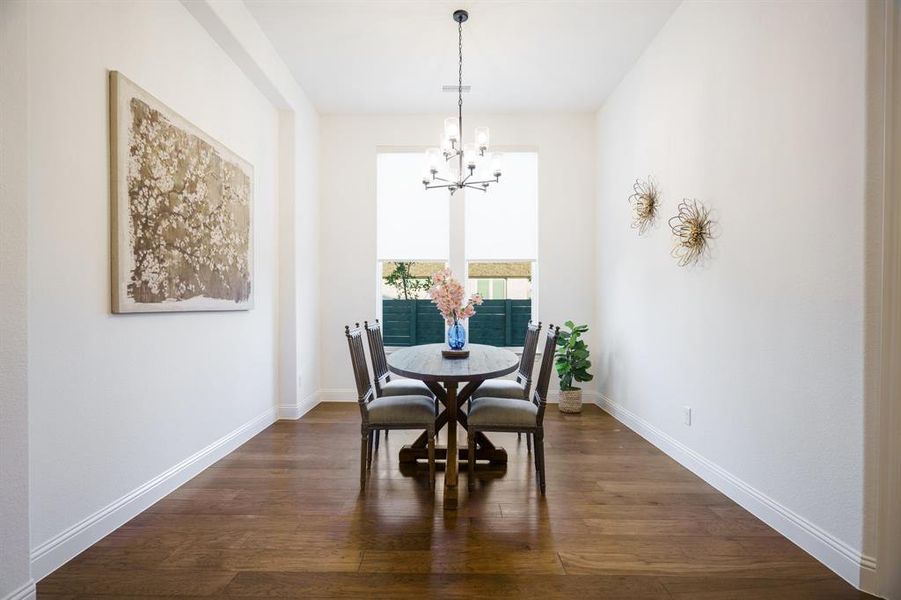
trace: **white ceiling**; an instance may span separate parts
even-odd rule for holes
[[[442,85],[457,83],[457,28],[450,14],[459,7],[468,10],[471,18],[463,26],[464,50],[464,84],[472,85],[472,92],[463,97],[467,112],[591,111],[598,108],[676,8],[680,0],[580,0],[541,1],[472,0],[455,2],[420,0],[243,0],[318,109],[324,113],[455,113],[456,97],[441,90]]]

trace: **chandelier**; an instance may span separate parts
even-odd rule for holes
[[[458,51],[459,55],[458,84],[458,113],[456,117],[450,117],[444,120],[444,131],[440,148],[429,148],[425,154],[425,166],[422,179],[425,189],[433,189],[446,188],[453,194],[458,190],[465,188],[486,191],[490,184],[499,182],[502,165],[502,156],[499,152],[488,155],[489,131],[488,127],[475,127],[475,142],[464,144],[462,139],[463,121],[462,113],[463,99],[462,71],[463,67],[462,40],[462,23],[468,20],[468,12],[464,10],[456,10],[453,14],[453,19],[458,25]]]

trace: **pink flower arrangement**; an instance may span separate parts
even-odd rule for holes
[[[466,319],[475,315],[474,305],[481,305],[483,300],[480,294],[474,294],[464,305],[465,290],[462,284],[454,278],[450,269],[446,268],[431,275],[432,285],[429,294],[433,303],[445,319],[447,325],[451,325],[457,321]]]

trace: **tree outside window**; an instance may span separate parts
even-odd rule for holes
[[[382,266],[382,298],[403,300],[426,299],[431,285],[430,275],[444,268],[446,264],[437,262],[391,261],[385,261]]]

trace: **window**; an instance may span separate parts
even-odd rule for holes
[[[449,227],[447,194],[425,191],[418,176],[421,166],[421,156],[410,153],[378,153],[377,158],[377,254],[379,260],[437,260],[444,262],[449,258]]]
[[[481,293],[486,300],[469,323],[470,335],[471,342],[503,346],[520,346],[524,343],[526,329],[534,309],[532,304],[533,280],[537,258],[538,189],[537,168],[537,154],[532,152],[505,153],[504,160],[504,174],[501,184],[490,187],[485,194],[474,192],[467,195],[465,221],[465,246],[468,276],[467,285],[469,291]]]
[[[407,300],[428,298],[428,291],[431,285],[431,274],[446,267],[446,262],[388,261],[381,261],[381,299]]]
[[[530,300],[532,291],[531,289],[533,261],[499,261],[495,262],[468,262],[468,279],[467,292],[472,293],[478,292],[484,299],[501,300],[509,299]]]
[[[514,260],[524,260],[533,261],[537,259],[538,186],[537,169],[537,154],[532,152],[518,152],[504,154],[504,173],[499,184],[491,185],[486,192],[468,191],[465,200],[465,252],[467,260],[487,260],[491,261]]]
[[[476,291],[485,299],[505,299],[506,295],[506,279],[494,279],[482,278],[474,279],[470,277],[470,281],[476,282]]]
[[[533,261],[500,261],[496,262],[469,262],[468,267],[467,291],[480,293],[485,300],[470,324],[470,340],[475,343],[505,346],[520,346],[524,343],[526,327],[532,316],[531,286]]]
[[[409,153],[378,153],[377,158],[377,247],[380,315],[385,343],[390,346],[404,346],[442,341],[444,337],[444,323],[428,299],[429,278],[431,273],[446,266],[449,252],[449,240],[448,199],[427,194],[415,176],[421,166],[421,155]]]
[[[475,190],[456,193],[452,198],[446,191],[425,191],[416,176],[421,166],[421,153],[380,152],[377,159],[377,192],[378,300],[386,346],[400,346],[441,342],[446,334],[443,320],[428,299],[429,275],[449,265],[462,280],[465,272],[468,293],[481,293],[485,301],[468,324],[470,342],[504,346],[521,346],[533,311],[533,285],[537,269],[537,241],[538,199],[537,154],[533,152],[507,153],[504,158],[504,175],[500,183],[483,192]]]

